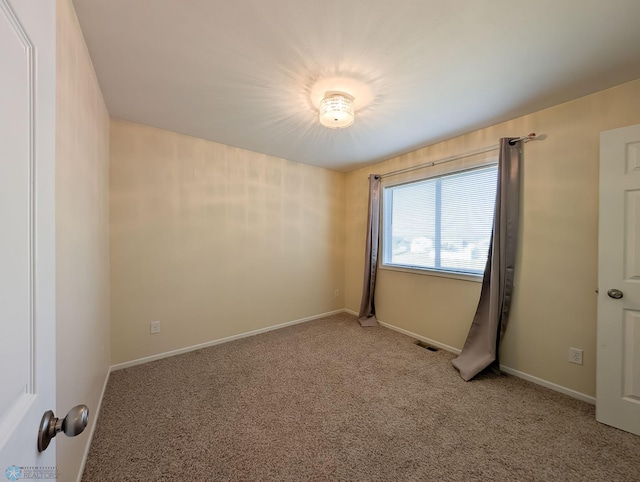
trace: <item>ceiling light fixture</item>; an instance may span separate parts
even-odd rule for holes
[[[350,127],[354,122],[354,97],[344,92],[330,91],[325,93],[324,98],[320,101],[319,110],[319,120],[322,125],[328,128],[336,129]]]

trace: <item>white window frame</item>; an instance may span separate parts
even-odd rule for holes
[[[498,165],[498,161],[497,157],[492,157],[464,165],[458,165],[454,167],[436,172],[413,176],[410,178],[395,182],[382,182],[380,199],[381,207],[381,217],[379,229],[381,234],[380,241],[380,253],[378,265],[379,269],[446,278],[475,282],[482,282],[484,273],[477,274],[465,272],[459,272],[454,270],[422,267],[414,266],[406,266],[395,264],[390,264],[385,262],[385,249],[389,249],[387,243],[388,230],[386,228],[386,221],[390,216],[389,207],[385,202],[385,189],[412,184],[436,178],[484,168]]]

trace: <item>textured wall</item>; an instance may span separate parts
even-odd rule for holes
[[[114,364],[226,337],[342,308],[344,297],[334,298],[334,289],[343,292],[344,272],[344,174],[334,172],[137,124],[114,120],[111,125],[111,238],[112,360]],[[150,321],[161,321],[161,334],[149,335]]]
[[[56,181],[56,274],[57,416],[64,416],[72,406],[83,403],[90,408],[90,425],[83,434],[75,438],[57,437],[57,465],[62,480],[75,480],[89,439],[89,434],[97,413],[97,405],[110,363],[109,312],[109,258],[108,235],[109,223],[108,208],[109,118],[85,43],[70,0],[59,0],[57,4]]]
[[[361,295],[366,223],[367,177],[370,172],[382,173],[496,144],[500,137],[522,135],[531,132],[548,135],[545,140],[528,143],[525,148],[523,182],[521,231],[512,314],[502,349],[502,363],[512,368],[589,395],[595,395],[596,319],[599,136],[601,131],[633,124],[640,123],[640,80],[638,80],[398,157],[348,174],[346,181],[346,243],[345,267],[346,307],[357,312]],[[376,297],[379,319],[386,322],[456,348],[462,347],[475,310],[480,289],[480,283],[386,270],[380,270]],[[566,359],[569,346],[584,349],[584,366],[569,364]]]

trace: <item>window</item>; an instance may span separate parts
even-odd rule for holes
[[[483,274],[486,264],[492,229],[497,179],[497,164],[486,167],[458,172],[400,185],[385,187],[383,195],[383,266],[419,269],[479,276]]]

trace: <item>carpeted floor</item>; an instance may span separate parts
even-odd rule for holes
[[[415,345],[413,339],[381,327],[362,329],[352,315],[341,314],[112,373],[82,481],[305,481],[309,480],[370,481],[566,481],[640,481],[640,438],[595,422],[594,407],[514,377],[488,374],[466,384],[450,364],[451,354],[441,351],[434,353]]]

